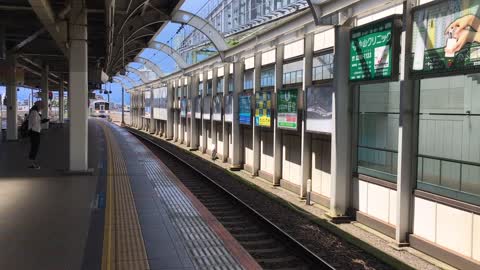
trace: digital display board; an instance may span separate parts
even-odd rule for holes
[[[414,8],[413,13],[413,26],[412,49],[413,53],[412,74],[420,77],[444,75],[451,73],[463,74],[477,72],[480,70],[480,37],[478,33],[480,30],[480,2],[477,0],[445,0],[432,2],[425,5]]]
[[[154,119],[163,120],[167,121],[167,115],[168,101],[167,97],[168,93],[167,91],[167,87],[160,87],[162,88],[157,88],[153,89],[153,115]]]
[[[398,74],[399,42],[398,19],[394,16],[351,29],[350,38],[350,70],[349,79],[352,81],[378,80],[383,79],[389,79]]]
[[[293,130],[297,130],[298,126],[298,89],[283,89],[279,91],[277,97],[277,126],[280,128],[290,129]]]
[[[211,97],[209,96],[205,96],[203,99],[203,109],[202,113],[204,121],[205,120],[210,120],[211,118]]]
[[[255,126],[266,127],[271,127],[271,119],[272,97],[272,93],[268,91],[263,91],[265,92],[256,92],[255,97]]]
[[[232,122],[233,120],[233,97],[232,95],[228,95],[224,97],[225,101],[224,103],[225,111],[224,115],[226,123],[227,122]]]
[[[252,93],[243,93],[239,95],[239,124],[247,125],[251,125],[251,120],[252,118],[251,111]]]
[[[212,119],[215,121],[222,121],[222,104],[223,98],[222,100],[222,95],[216,95],[213,100],[213,108]]]
[[[312,86],[307,88],[306,95],[306,130],[310,132],[327,133],[331,133],[333,127],[332,112],[333,90],[333,85],[319,85],[317,86]]]

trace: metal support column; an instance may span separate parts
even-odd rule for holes
[[[174,121],[173,110],[173,106],[174,92],[173,81],[169,81],[167,84],[167,101],[168,99],[167,106],[167,121],[166,126],[167,124],[166,131],[166,139],[168,140],[172,140],[173,138],[173,132],[174,126],[173,119]]]
[[[212,101],[211,99],[212,108],[211,125],[211,129],[212,145],[214,145],[217,152],[218,153],[217,133],[217,131],[216,126],[217,122],[213,120],[213,116],[214,100],[217,94],[217,82],[218,78],[217,77],[218,73],[218,69],[217,68],[213,68],[212,75],[212,95],[211,93]]]
[[[75,171],[86,172],[88,169],[88,68],[87,17],[84,1],[78,0],[71,0],[71,6],[69,28],[69,41],[70,45],[69,56],[69,83],[70,109],[69,113],[70,119],[70,130],[69,134],[70,138],[69,143],[70,147],[69,154],[69,167],[70,171]]]
[[[410,78],[409,71],[411,64],[411,58],[405,56],[411,53],[413,25],[411,11],[416,1],[412,0],[407,0],[404,4],[404,18],[402,38],[402,57],[399,59],[404,60],[403,68],[400,73],[400,118],[398,136],[398,166],[396,212],[396,221],[397,223],[395,239],[397,245],[402,246],[407,245],[408,239],[408,234],[412,232],[413,200],[413,190],[415,186],[417,159],[416,161],[418,130],[417,124],[418,100],[419,90],[415,81]]]
[[[261,144],[261,127],[257,126],[256,125],[254,120],[252,125],[253,129],[253,167],[252,175],[258,175],[258,171],[260,170],[260,166]],[[254,95],[260,91],[261,71],[261,60],[262,52],[257,52],[259,53],[255,53],[254,60],[254,78],[253,82],[254,90],[253,88]]]
[[[125,115],[124,117],[125,112],[124,110],[125,106],[124,95],[125,95],[124,91],[124,87],[122,85],[121,92],[121,102],[122,106],[121,111],[121,126],[125,126],[126,125],[125,122]]]
[[[238,59],[234,63],[233,73],[234,79],[234,85],[233,100],[232,104],[233,108],[233,114],[234,116],[232,120],[232,153],[231,155],[232,159],[231,170],[238,170],[242,168],[243,159],[242,156],[243,139],[240,135],[240,128],[238,114],[239,116],[239,96],[243,90],[244,62]]]
[[[225,102],[225,98],[228,94],[228,90],[230,69],[230,64],[228,63],[224,65],[223,88],[222,104],[223,103],[224,104],[223,111],[224,113],[222,119],[223,149],[223,162],[228,162],[229,152],[229,146],[228,125],[226,121],[225,120],[225,111],[226,106]]]
[[[304,198],[307,194],[307,182],[311,177],[312,165],[311,161],[312,155],[312,143],[311,134],[306,132],[306,112],[301,117],[301,122],[300,126],[301,130],[301,180],[300,197]],[[298,111],[305,112],[306,91],[307,87],[312,86],[313,60],[314,33],[306,34],[305,41],[304,73],[303,85],[302,89],[299,90],[298,97],[300,107]]]
[[[273,160],[274,164],[273,169],[273,182],[272,184],[276,186],[280,185],[280,180],[282,176],[282,132],[277,126],[278,117],[272,117],[274,118],[273,125],[274,123],[273,132]],[[275,78],[275,92],[279,92],[279,89],[283,87],[283,64],[284,48],[284,44],[279,44],[276,48]]]
[[[42,114],[42,118],[45,119],[49,118],[49,82],[48,78],[49,70],[49,66],[45,64],[42,71],[41,76],[41,90],[42,88],[41,95],[41,100],[43,101],[44,105],[44,106],[41,113]],[[49,127],[49,123],[47,122],[42,124],[42,129],[48,129]]]
[[[333,97],[333,117],[334,125],[332,133],[331,170],[332,182],[331,187],[330,216],[335,219],[347,216],[351,203],[352,173],[352,133],[352,92],[350,88],[348,79],[349,75],[349,57],[350,51],[349,42],[350,26],[335,26],[335,40],[334,81],[333,83],[335,91]]]
[[[64,109],[65,111],[64,102],[64,90],[65,86],[64,84],[64,80],[63,76],[60,77],[59,96],[59,123],[63,124],[64,122]]]
[[[198,150],[199,144],[199,137],[197,124],[197,120],[195,116],[195,113],[197,109],[196,107],[196,103],[195,101],[198,96],[199,76],[195,74],[192,78],[191,83],[191,99],[190,97],[192,107],[191,112],[190,139],[190,150]]]
[[[12,54],[7,54],[7,59],[8,67],[6,92],[7,104],[7,132],[6,137],[8,141],[14,141],[18,139],[17,118],[17,93],[16,70],[16,55]]]
[[[207,125],[208,125],[203,118],[203,112],[205,109],[202,103],[202,109],[203,107],[202,114],[202,122],[201,120],[202,126],[202,141],[200,149],[202,153],[206,153],[207,147]],[[205,71],[203,73],[203,84],[202,97],[205,97],[207,93],[208,83],[208,73],[209,72]]]

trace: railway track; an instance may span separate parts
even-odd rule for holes
[[[173,153],[163,147],[151,137],[134,130],[127,129],[134,135],[142,141],[177,177],[199,200],[217,219],[257,262],[264,269],[335,269],[326,262],[264,217],[206,175],[202,170],[186,162],[183,157],[187,153]],[[206,170],[210,168],[202,168]]]

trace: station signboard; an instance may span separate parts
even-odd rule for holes
[[[350,68],[349,77],[350,81],[365,81],[391,79],[398,77],[399,53],[400,46],[399,42],[400,38],[400,28],[399,30],[400,21],[397,16],[390,16],[390,17],[351,29],[350,38]]]
[[[202,98],[199,96],[194,98],[196,99],[194,100],[195,104],[195,118],[197,119],[201,119],[202,117]]]
[[[246,125],[251,125],[251,121],[252,117],[251,111],[252,93],[250,92],[246,92],[239,95],[239,124]]]
[[[155,119],[168,121],[167,120],[168,101],[167,97],[168,93],[167,91],[167,87],[161,87],[159,88],[155,88],[152,90],[153,94],[153,118]]]
[[[205,96],[203,99],[203,109],[202,113],[204,121],[205,120],[210,120],[211,118],[211,97],[209,96]]]
[[[232,95],[228,95],[224,97],[225,101],[224,103],[225,111],[224,115],[225,119],[225,122],[232,122],[233,120],[233,97]]]
[[[480,30],[480,6],[478,1],[466,0],[445,0],[443,1],[437,1],[416,7],[413,11],[413,31],[412,44],[413,60],[411,72],[414,77],[431,77],[452,74],[464,74],[468,73],[479,72],[480,68],[480,35],[478,34]]]
[[[332,133],[333,125],[332,114],[333,112],[332,107],[333,97],[333,87],[330,83],[326,85],[319,85],[308,87],[306,93],[306,131],[310,132],[321,133]]]
[[[216,95],[213,100],[213,108],[212,119],[215,121],[222,121],[222,102],[223,100],[222,95]]]
[[[286,129],[297,130],[298,126],[298,89],[282,89],[278,91],[277,100],[277,127]]]
[[[256,92],[255,97],[255,126],[266,127],[271,127],[272,97],[272,93],[269,91],[264,91],[262,92]]]
[[[182,98],[180,101],[180,117],[182,118],[186,118],[187,114],[187,100],[186,98]]]

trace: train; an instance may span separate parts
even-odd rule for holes
[[[92,117],[109,118],[110,116],[110,103],[104,100],[101,96],[98,96],[94,99],[90,99],[89,106],[89,110],[91,118]]]

